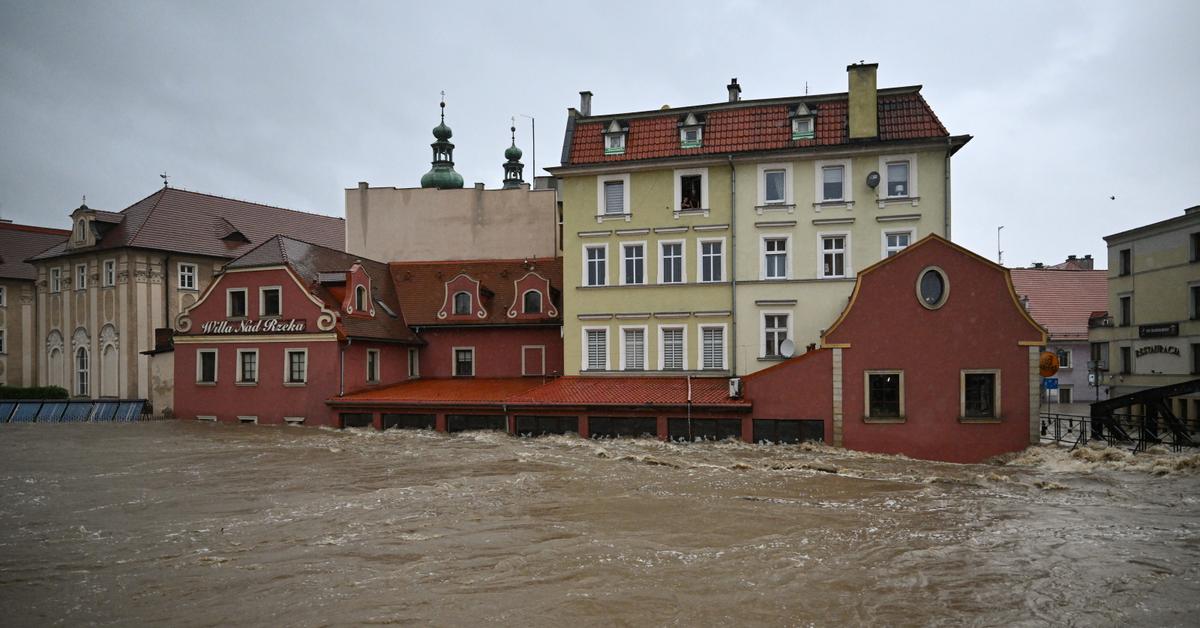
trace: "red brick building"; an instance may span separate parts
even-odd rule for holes
[[[227,265],[193,305],[178,316],[175,343],[176,414],[183,418],[275,424],[333,425],[325,400],[345,393],[402,381],[412,376],[421,342],[405,323],[386,264],[356,258],[340,251],[277,235]]]
[[[426,343],[420,353],[419,376],[426,378],[464,377],[491,378],[558,376],[563,373],[563,343],[561,335],[562,262],[560,258],[393,263],[389,265],[394,288],[407,323]]]
[[[1038,441],[1038,349],[1046,343],[1045,331],[1032,319],[1018,301],[1008,270],[933,234],[859,274],[850,304],[823,335],[823,348],[744,378],[745,398],[753,402],[755,419],[819,418],[825,421],[826,442],[851,449],[957,462],[976,462],[998,454],[1020,450]]]

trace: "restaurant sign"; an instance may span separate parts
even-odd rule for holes
[[[1152,354],[1163,354],[1172,355],[1177,357],[1181,355],[1179,348],[1174,346],[1157,344],[1159,345],[1149,345],[1138,348],[1135,352],[1136,357],[1140,357]]]
[[[1144,325],[1139,325],[1139,337],[1143,338],[1160,337],[1174,337],[1179,335],[1179,326],[1176,321],[1171,323],[1164,323]]]
[[[202,324],[200,333],[215,335],[240,334],[270,334],[299,333],[305,331],[306,321],[302,319],[291,319],[287,320],[277,319],[246,319],[233,322],[224,320],[208,321]]]

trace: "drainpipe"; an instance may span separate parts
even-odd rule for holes
[[[730,358],[731,374],[736,377],[737,371],[737,361],[738,351],[736,286],[737,288],[736,269],[737,260],[736,253],[736,172],[731,154],[728,158],[730,172],[730,202],[731,206],[730,241],[730,261],[731,319],[731,345]]]
[[[163,258],[164,312],[164,328],[170,328],[172,325],[170,314],[170,284],[169,280],[170,276],[169,269],[170,254],[166,254]],[[199,276],[195,279],[199,282]],[[196,274],[199,275],[198,269]]]
[[[952,148],[948,148],[946,154],[944,172],[944,236],[947,240],[951,240],[951,164]]]

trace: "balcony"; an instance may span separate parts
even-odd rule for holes
[[[1091,316],[1088,320],[1088,329],[1105,328],[1109,328],[1114,327],[1114,322],[1113,317],[1104,312],[1100,314]]]

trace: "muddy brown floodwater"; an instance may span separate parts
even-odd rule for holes
[[[1200,458],[1175,453],[1132,457],[1118,451],[1036,449],[1007,465],[949,465],[850,453],[822,447],[663,443],[649,440],[587,441],[571,437],[519,439],[496,433],[373,432],[161,422],[134,424],[0,425],[0,624],[19,626],[64,624],[338,626],[373,624],[564,626],[725,625],[1195,625],[1200,598]]]

